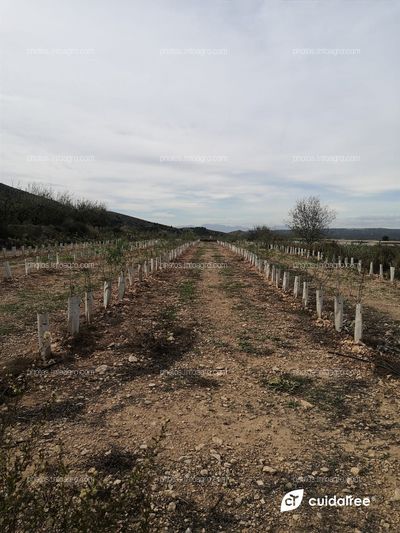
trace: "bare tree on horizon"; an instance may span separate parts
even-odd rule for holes
[[[289,220],[286,222],[291,231],[297,236],[303,239],[309,245],[320,240],[325,235],[330,225],[336,217],[335,211],[327,206],[323,206],[319,198],[315,196],[310,196],[305,198],[297,200],[296,204],[289,212]]]

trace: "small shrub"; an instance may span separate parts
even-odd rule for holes
[[[160,436],[155,438],[143,456],[137,459],[131,468],[121,470],[112,473],[98,472],[95,467],[87,472],[91,475],[71,476],[61,454],[51,460],[42,453],[34,451],[31,439],[17,447],[6,438],[6,424],[2,423],[1,432],[0,465],[0,530],[5,533],[26,532],[82,533],[103,532],[111,533],[122,532],[147,532],[151,530],[152,513],[152,494],[151,489],[155,468],[155,460],[159,450],[160,442],[164,438],[166,426],[163,426]]]

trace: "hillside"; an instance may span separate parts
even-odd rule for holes
[[[327,233],[327,238],[334,239],[342,239],[358,241],[359,240],[381,240],[385,235],[391,240],[400,240],[400,229],[380,228],[330,228]],[[290,236],[291,234],[290,230],[277,229],[273,232],[281,236]]]
[[[388,228],[330,228],[327,234],[327,238],[334,239],[355,240],[353,241],[366,240],[374,240],[379,241],[385,236],[391,241],[400,240],[400,229]],[[207,224],[204,225],[207,229],[219,231],[227,235],[231,238],[243,239],[251,229],[244,226],[231,226],[220,224]],[[291,233],[290,230],[282,228],[276,228],[272,226],[271,231],[279,237],[290,237]]]
[[[30,244],[41,242],[116,238],[122,236],[137,238],[152,236],[164,236],[182,234],[188,231],[107,210],[102,205],[86,201],[73,205],[28,192],[0,183],[0,246]],[[197,236],[212,235],[217,234],[204,228],[191,228],[190,232]]]

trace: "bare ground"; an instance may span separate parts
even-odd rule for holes
[[[400,515],[399,470],[399,382],[388,376],[377,375],[371,365],[338,356],[331,353],[374,357],[371,348],[354,346],[349,337],[335,332],[328,320],[316,321],[310,312],[302,310],[292,297],[273,287],[238,257],[213,243],[203,244],[187,252],[181,261],[228,263],[226,268],[197,270],[186,269],[160,272],[146,285],[134,286],[122,303],[98,315],[98,320],[76,342],[63,338],[57,339],[57,349],[64,361],[29,377],[28,388],[19,405],[11,434],[18,439],[28,438],[32,425],[40,422],[35,434],[36,447],[55,455],[61,442],[73,471],[86,474],[92,467],[119,472],[130,465],[169,419],[154,479],[154,531],[329,532],[357,532],[396,531]],[[372,497],[371,506],[359,508],[318,508],[307,505],[308,497],[336,496]],[[295,511],[280,514],[282,495],[294,488],[305,488],[305,502]],[[27,354],[33,351],[34,338],[25,338]]]

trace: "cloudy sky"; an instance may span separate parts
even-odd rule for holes
[[[280,226],[296,199],[313,193],[338,211],[335,225],[400,227],[399,129],[400,73],[400,2],[396,0],[142,0],[1,0],[1,182],[20,187],[32,182],[51,184],[56,191],[68,190],[79,196],[105,201],[109,209],[172,225],[213,223],[247,225],[262,223]]]

